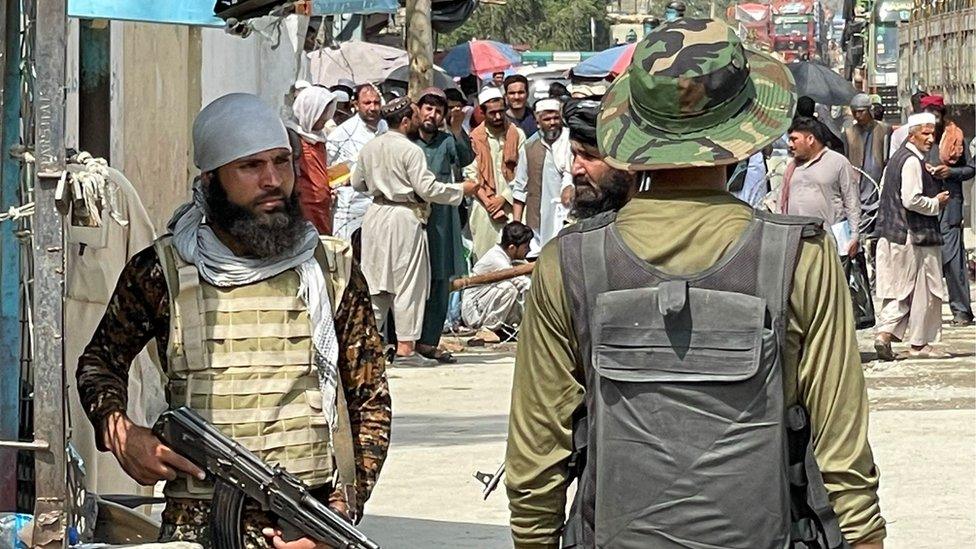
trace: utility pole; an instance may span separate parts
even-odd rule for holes
[[[34,271],[33,308],[34,312],[34,433],[36,496],[32,547],[66,547],[65,530],[67,526],[65,388],[63,352],[63,333],[64,261],[62,219],[56,205],[56,193],[64,186],[65,168],[64,130],[66,53],[66,0],[47,0],[35,4],[35,20],[34,51],[36,59],[34,153],[36,165],[34,192],[33,245]]]
[[[425,88],[432,85],[433,77],[433,35],[431,23],[431,0],[406,0],[406,50],[408,54],[410,66],[408,89],[409,95],[415,99],[419,99],[418,95]]]

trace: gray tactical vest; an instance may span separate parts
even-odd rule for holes
[[[563,536],[563,547],[741,549],[846,548],[812,453],[806,411],[800,406],[785,406],[782,368],[788,301],[801,238],[820,233],[820,220],[759,213],[733,248],[715,265],[701,273],[684,276],[667,275],[639,258],[624,244],[610,213],[588,220],[566,230],[559,239],[560,259],[586,378],[585,408],[578,411],[574,431],[573,473],[579,476],[577,494]]]

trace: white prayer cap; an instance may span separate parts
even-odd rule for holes
[[[910,129],[914,127],[928,124],[935,125],[936,121],[934,114],[927,112],[923,112],[921,113],[913,114],[909,116],[907,124]]]
[[[548,111],[555,111],[560,112],[562,107],[561,102],[557,99],[551,98],[539,100],[535,104],[534,109],[536,113],[540,113]]]
[[[294,84],[294,88],[296,91],[300,91],[304,89],[312,86],[312,84],[306,80],[298,79]]]
[[[478,96],[478,101],[479,105],[483,105],[488,102],[494,100],[499,99],[503,99],[502,93],[500,89],[496,87],[490,86],[482,89]]]
[[[351,98],[348,92],[343,89],[339,88],[332,92],[335,97],[337,102],[342,103],[347,103],[351,101]]]
[[[208,104],[196,117],[192,130],[195,165],[203,172],[211,171],[238,159],[264,151],[278,148],[291,149],[285,126],[272,108],[255,95],[243,93],[233,93],[221,97]]]

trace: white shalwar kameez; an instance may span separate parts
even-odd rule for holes
[[[879,240],[876,253],[876,295],[883,300],[876,328],[878,333],[890,333],[900,340],[915,346],[923,346],[939,339],[941,332],[941,315],[942,303],[948,299],[942,271],[941,246],[918,246],[913,244],[910,231],[904,245],[892,242],[885,238]],[[905,208],[923,215],[935,216],[939,214],[940,206],[936,198],[922,196],[921,162],[906,161],[902,169],[901,201]],[[907,146],[921,161],[923,155],[910,142]]]
[[[472,328],[498,329],[503,326],[515,326],[521,322],[525,294],[530,287],[530,277],[523,275],[511,279],[465,289],[462,295],[462,319],[466,325]],[[487,251],[472,269],[472,275],[479,275],[512,268],[512,260],[499,244]]]
[[[430,202],[458,206],[463,198],[463,185],[438,182],[429,170],[423,150],[398,131],[389,131],[363,146],[358,164],[352,176],[352,187],[372,199],[362,222],[361,268],[369,287],[378,326],[383,326],[389,310],[393,309],[397,337],[399,341],[417,341],[421,334],[425,307],[430,285],[430,264],[425,225]]]

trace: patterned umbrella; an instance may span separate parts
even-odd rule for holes
[[[473,40],[456,46],[447,52],[440,65],[451,76],[463,77],[473,73],[479,75],[508,69],[521,63],[521,56],[510,45],[488,40]]]
[[[612,47],[602,51],[582,62],[572,69],[574,75],[585,78],[604,78],[618,75],[625,71],[631,60],[637,43],[633,43]]]

